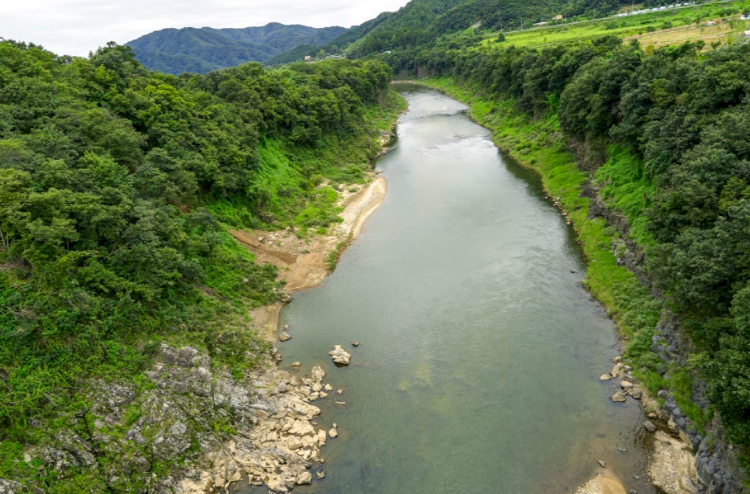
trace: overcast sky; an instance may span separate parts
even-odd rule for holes
[[[315,27],[339,26],[350,27],[375,17],[381,12],[397,10],[409,0],[382,0],[378,2],[361,0],[109,0],[0,0],[0,37],[39,44],[56,53],[85,56],[110,40],[123,44],[153,31],[165,28],[200,27],[206,26],[215,28],[261,26],[273,21],[287,24],[302,24]]]

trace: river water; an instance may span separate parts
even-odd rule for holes
[[[540,494],[572,492],[600,469],[596,460],[602,460],[626,485],[640,494],[655,492],[643,482],[645,461],[641,412],[636,404],[614,404],[609,398],[618,385],[597,378],[612,367],[611,358],[619,352],[615,328],[599,304],[580,286],[586,267],[574,233],[544,194],[537,177],[501,155],[491,141],[489,131],[471,121],[463,104],[432,90],[406,85],[398,87],[411,106],[398,125],[398,143],[376,163],[388,181],[388,194],[353,245],[343,255],[335,272],[317,288],[297,294],[282,313],[281,325],[288,324],[294,339],[280,345],[286,369],[300,360],[303,373],[320,364],[328,373],[326,380],[344,391],[314,403],[323,409],[319,427],[338,423],[340,436],[323,448],[325,480],[295,489],[300,493],[434,494],[473,493]],[[334,344],[342,344],[354,355],[351,367],[335,368],[328,355]],[[353,339],[362,343],[357,349],[349,346]]]

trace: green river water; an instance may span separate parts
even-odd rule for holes
[[[389,183],[387,196],[352,246],[345,252],[335,272],[318,287],[297,294],[282,313],[281,325],[289,324],[293,340],[279,345],[287,369],[295,361],[302,361],[302,373],[319,364],[327,371],[326,381],[345,391],[314,403],[323,409],[320,427],[338,423],[340,435],[322,449],[326,479],[294,490],[299,493],[393,494],[398,493],[485,493],[530,494],[571,492],[597,472],[600,458],[630,488],[641,494],[655,493],[643,480],[646,454],[639,407],[635,403],[615,404],[609,398],[618,385],[597,378],[612,367],[611,358],[619,353],[615,328],[601,307],[580,285],[586,266],[574,233],[543,193],[538,178],[501,155],[490,139],[490,132],[470,121],[464,105],[438,92],[414,86],[397,86],[411,106],[399,121],[397,145],[376,163]],[[343,344],[353,356],[352,366],[336,369],[327,354],[335,344]],[[354,339],[362,344],[356,349],[349,345]]]

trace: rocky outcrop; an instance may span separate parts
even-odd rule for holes
[[[716,418],[707,428],[706,434],[702,434],[680,408],[675,398],[667,390],[660,390],[657,397],[664,400],[664,405],[658,412],[658,417],[668,424],[668,429],[688,445],[694,455],[693,465],[697,478],[695,483],[697,492],[706,492],[712,494],[742,494],[747,492],[744,483],[744,475],[740,466],[739,451],[725,437],[721,423]],[[657,332],[652,341],[651,350],[665,363],[658,371],[667,378],[670,365],[683,366],[687,364],[683,350],[691,347],[678,330],[675,317],[666,311],[656,328]],[[694,385],[692,399],[704,412],[708,411],[709,404],[705,397],[703,387],[697,381]]]
[[[309,470],[314,468],[320,473],[320,448],[326,443],[327,435],[324,429],[316,428],[314,420],[320,413],[320,409],[309,402],[319,398],[312,389],[321,387],[325,373],[320,367],[316,367],[301,380],[281,370],[270,370],[256,382],[256,386],[261,385],[257,401],[252,404],[254,424],[250,430],[239,431],[220,449],[210,454],[209,459],[213,466],[208,472],[195,470],[178,485],[177,492],[188,494],[200,494],[222,488],[233,482],[246,478],[253,485],[266,485],[272,492],[288,492],[296,486],[311,483],[313,476]]]
[[[309,402],[323,398],[325,372],[317,366],[302,379],[280,370],[268,360],[262,369],[239,380],[227,370],[213,366],[210,358],[192,347],[176,348],[162,343],[154,366],[144,374],[144,380],[139,383],[92,381],[81,399],[89,405],[77,415],[66,418],[66,428],[58,429],[26,456],[26,461],[40,460],[45,478],[56,480],[89,475],[93,478],[104,479],[105,485],[92,486],[93,491],[148,493],[213,493],[240,479],[259,485],[264,484],[274,492],[287,492],[297,485],[310,483],[320,460],[320,449],[328,439],[325,429],[314,427],[321,410]],[[32,491],[45,486],[24,486],[12,480],[0,480],[0,494]],[[43,431],[47,424],[39,423],[34,426]]]

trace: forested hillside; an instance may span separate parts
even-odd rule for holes
[[[622,5],[631,5],[624,0],[569,0],[565,1],[475,0],[467,1],[445,0],[413,0],[396,12],[382,15],[320,47],[327,53],[345,52],[352,57],[361,57],[386,51],[395,51],[415,48],[429,44],[446,35],[466,30],[474,26],[477,31],[511,30],[529,26],[538,22],[551,21],[554,16],[562,15],[569,19],[587,18],[593,15],[600,17],[608,13],[614,13]],[[315,55],[315,50],[307,54]]]
[[[590,282],[598,290],[630,340],[629,350],[640,376],[654,394],[660,389],[668,389],[677,396],[680,408],[701,429],[717,411],[733,440],[750,452],[750,248],[750,105],[750,45],[742,44],[709,50],[703,41],[644,52],[636,41],[625,43],[613,36],[542,49],[498,46],[494,49],[464,47],[449,39],[425,49],[391,54],[387,59],[395,71],[407,76],[420,73],[452,78],[446,87],[462,87],[483,98],[482,117],[486,122],[507,119],[510,113],[525,113],[534,135],[513,135],[514,129],[498,130],[498,138],[521,156],[565,151],[565,143],[577,152],[584,171],[579,175],[551,179],[565,196],[560,199],[582,232],[583,241],[608,254],[591,267]],[[581,194],[583,183],[589,179],[611,209],[627,218],[629,224],[612,256],[607,236],[617,233],[597,225]],[[678,315],[680,324],[691,340],[689,367],[665,357],[673,351],[655,330],[661,308],[659,300]],[[645,268],[651,283],[651,294],[631,275],[619,274],[627,243],[645,254]],[[706,382],[711,409],[699,408],[692,400],[702,401],[691,385],[691,373]],[[735,5],[726,7],[738,16],[742,6]]]
[[[326,177],[335,184],[362,181],[380,134],[374,122],[389,123],[393,117],[390,69],[382,62],[334,61],[267,72],[256,62],[209,74],[176,77],[146,70],[127,47],[112,45],[98,50],[89,59],[61,57],[33,45],[0,42],[0,477],[42,486],[48,492],[135,492],[138,478],[150,478],[151,473],[128,475],[118,489],[101,484],[106,465],[119,465],[123,452],[96,451],[98,466],[64,463],[65,477],[54,460],[24,459],[23,452],[74,432],[95,444],[118,431],[110,428],[91,439],[84,393],[100,378],[147,386],[140,377],[162,342],[191,345],[208,353],[216,366],[241,376],[261,355],[266,345],[247,330],[247,309],[277,300],[283,293],[272,265],[261,266],[225,232],[227,227],[295,228],[301,236],[337,221],[336,191],[320,184]],[[178,465],[151,460],[151,468],[163,474]],[[215,422],[216,433],[226,433],[227,425]]]
[[[317,46],[322,45],[343,34],[348,30],[341,27],[314,28],[300,25],[285,25],[277,23],[271,23],[262,27],[251,27],[240,29],[187,28],[179,29],[165,29],[154,32],[127,43],[134,50],[136,57],[146,68],[176,75],[187,72],[204,74],[213,70],[234,66],[253,61],[262,62],[302,45]]]

